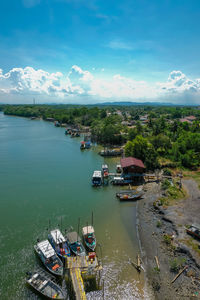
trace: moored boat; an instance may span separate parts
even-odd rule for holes
[[[107,164],[103,164],[102,167],[102,173],[104,177],[108,177],[109,173],[109,170]]]
[[[94,171],[92,178],[92,185],[95,186],[101,186],[102,184],[102,175],[101,171]]]
[[[118,173],[122,173],[122,168],[120,164],[119,163],[116,167],[116,172]]]
[[[142,192],[139,192],[135,193],[127,193],[121,194],[118,196],[117,196],[120,200],[121,201],[134,201],[140,199],[143,195],[143,193]]]
[[[83,239],[85,244],[89,250],[94,251],[96,247],[96,239],[93,226],[85,226],[87,227],[83,227],[82,230]]]
[[[83,150],[86,148],[85,145],[85,141],[81,141],[80,149]]]
[[[56,230],[52,230],[48,236],[49,241],[54,249],[57,255],[61,258],[66,258],[66,257],[71,255],[70,253],[70,249],[66,240],[59,229],[54,229]]]
[[[119,148],[120,149],[116,148],[118,149],[105,149],[100,151],[99,154],[102,156],[121,156],[123,152],[123,149]]]
[[[27,277],[26,282],[35,290],[42,295],[48,298],[49,299],[65,299],[65,297],[64,293],[59,285],[58,285],[45,275],[44,272],[42,272],[38,270],[39,271],[31,272],[27,272]]]
[[[45,241],[38,242],[34,247],[35,250],[42,262],[49,272],[50,272],[55,275],[62,276],[63,274],[63,264],[62,262],[56,254],[55,250],[53,248],[49,242],[48,240],[43,240]]]
[[[186,232],[190,235],[200,240],[200,226],[197,227],[196,225],[193,225],[189,226],[189,228],[186,228]]]
[[[67,241],[71,250],[75,255],[82,256],[86,256],[85,248],[84,247],[81,242],[81,240],[77,232],[70,232],[66,234]]]
[[[86,149],[90,149],[91,147],[91,142],[90,141],[86,141],[85,143],[85,147]]]

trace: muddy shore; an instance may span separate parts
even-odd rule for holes
[[[200,192],[195,181],[191,180],[183,180],[184,187],[187,191],[188,195],[186,199],[180,200],[172,206],[165,208],[161,206],[157,208],[153,204],[162,194],[160,183],[150,183],[145,185],[146,191],[144,198],[138,201],[138,231],[141,243],[141,255],[152,299],[164,300],[193,299],[200,299],[200,254],[194,250],[194,245],[199,246],[200,242],[194,240],[186,234],[185,227],[187,224],[200,223]],[[171,282],[174,278],[186,265],[187,269],[172,283]],[[158,268],[155,259],[156,255],[160,266],[160,271]]]

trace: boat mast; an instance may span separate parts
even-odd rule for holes
[[[80,217],[78,220],[78,225],[77,238],[77,242],[78,240],[79,231],[80,225]]]
[[[92,212],[92,220],[91,221],[93,227],[93,210]]]

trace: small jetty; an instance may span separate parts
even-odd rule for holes
[[[91,274],[91,270],[93,272],[95,277],[95,272],[99,271],[103,268],[99,265],[95,252],[91,252],[88,256],[67,257],[65,268],[68,273],[75,296],[75,299],[79,300],[83,300],[87,299],[84,286],[83,275],[84,273],[84,278],[88,279],[87,278],[87,274]]]

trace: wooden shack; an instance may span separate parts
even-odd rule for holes
[[[123,175],[124,177],[128,176],[132,178],[133,180],[136,179],[142,179],[145,169],[144,162],[143,164],[142,160],[132,157],[124,157],[126,158],[121,158],[120,163],[123,171]]]

